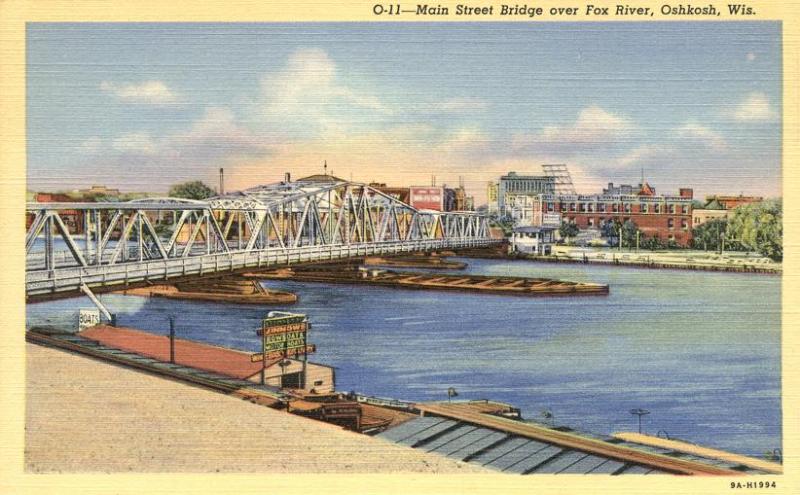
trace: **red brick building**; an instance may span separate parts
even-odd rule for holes
[[[59,212],[59,215],[72,234],[82,234],[84,231],[84,213],[80,210],[67,209]],[[42,203],[65,202],[75,202],[76,200],[67,195],[58,193],[37,193],[34,198],[35,202]],[[26,213],[26,229],[29,229],[34,219],[34,215],[30,213]]]
[[[739,206],[763,201],[763,197],[748,196],[738,195],[740,196],[724,195],[716,195],[712,196],[707,196],[706,199],[707,204],[705,208],[731,210]],[[715,203],[719,206],[708,206]]]
[[[581,229],[601,229],[603,225],[617,221],[621,223],[633,221],[645,237],[657,236],[660,240],[666,242],[671,240],[682,246],[689,246],[692,238],[692,208],[693,190],[689,188],[681,188],[678,196],[655,195],[653,190],[646,182],[637,194],[631,195],[540,195],[534,205],[534,217],[538,212],[560,214],[562,222],[573,222]]]

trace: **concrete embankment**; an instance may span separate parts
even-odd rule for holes
[[[59,350],[27,344],[27,368],[25,468],[31,472],[192,472],[349,473],[472,473],[487,472],[481,468],[344,430],[337,426],[310,420],[232,397],[101,362]]]
[[[205,279],[189,282],[184,282],[172,285],[163,284],[122,290],[118,292],[128,295],[135,295],[149,297],[159,297],[175,299],[193,300],[234,303],[238,304],[285,305],[297,303],[298,295],[289,292],[267,289],[261,286],[258,281],[247,280],[234,276],[222,278]]]
[[[689,259],[681,262],[675,261],[663,261],[644,256],[633,257],[629,255],[611,255],[607,258],[588,257],[523,255],[517,256],[508,256],[509,259],[518,259],[541,262],[554,263],[589,264],[599,264],[615,266],[628,266],[637,268],[660,269],[674,269],[698,271],[707,271],[741,273],[775,274],[780,275],[783,271],[779,268],[743,263],[736,264],[728,263],[706,263]]]
[[[559,246],[552,255],[516,254],[509,254],[507,245],[493,248],[463,250],[458,253],[459,257],[471,258],[515,260],[523,260],[552,263],[591,264],[600,264],[614,266],[624,266],[653,269],[671,269],[743,273],[782,274],[781,264],[771,263],[766,258],[750,258],[739,256],[725,256],[693,251],[642,252],[636,253],[627,251],[595,250],[584,251],[574,248]]]

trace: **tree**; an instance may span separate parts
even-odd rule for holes
[[[665,249],[666,245],[662,241],[658,235],[659,234],[655,234],[651,237],[642,236],[642,238],[640,241],[640,247],[643,249],[647,249],[652,251]]]
[[[618,245],[618,239],[619,231],[621,224],[618,220],[614,219],[613,221],[607,221],[601,224],[601,235],[608,239],[608,243],[610,246],[614,246]]]
[[[638,227],[633,221],[629,220],[622,225],[622,231],[623,245],[631,248],[635,246],[637,238]]]
[[[577,236],[579,232],[579,228],[575,223],[571,222],[563,222],[559,228],[559,235],[568,242],[570,238]]]
[[[726,234],[728,223],[726,219],[713,219],[697,227],[692,230],[692,244],[694,248],[698,249],[718,251],[721,248],[722,236]]]
[[[170,197],[200,200],[208,198],[217,195],[215,191],[201,181],[191,181],[171,186],[169,193]]]
[[[726,233],[726,239],[731,239],[739,242],[746,248],[753,250],[775,261],[781,261],[783,256],[782,235],[782,200],[776,199],[740,206],[734,209],[729,218]]]

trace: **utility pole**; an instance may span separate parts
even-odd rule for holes
[[[642,233],[638,230],[637,229],[636,236],[636,251],[638,254],[639,250],[640,238],[640,233]]]
[[[174,315],[170,315],[169,318],[170,332],[169,336],[170,342],[170,363],[175,364],[175,319]]]
[[[622,238],[623,231],[622,226],[620,226],[619,231],[619,249],[620,253],[622,250],[623,240],[623,236]]]
[[[650,414],[650,411],[643,409],[639,408],[637,409],[632,409],[628,412],[633,415],[637,415],[638,417],[638,431],[641,435],[642,431],[642,416]]]

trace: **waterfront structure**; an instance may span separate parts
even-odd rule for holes
[[[508,215],[512,213],[509,205],[509,196],[529,196],[534,197],[541,194],[556,194],[556,177],[543,175],[536,176],[532,175],[519,175],[515,172],[511,171],[507,175],[501,176],[498,185],[497,197],[499,214],[504,215]]]
[[[155,282],[178,276],[187,277],[264,266],[385,254],[489,246],[501,241],[491,237],[486,217],[472,212],[443,212],[417,209],[364,184],[344,181],[327,175],[260,186],[201,201],[171,198],[151,198],[126,202],[60,203],[29,203],[26,209],[29,227],[26,236],[26,294],[30,296],[59,293],[91,292],[91,288],[120,284]],[[64,212],[82,212],[83,236],[63,220]]]
[[[755,203],[763,201],[763,197],[748,196],[712,195],[706,197],[706,202],[702,208],[694,209],[693,212],[692,227],[695,228],[709,221],[728,218],[728,212],[739,206]]]
[[[499,211],[498,201],[499,183],[495,181],[488,181],[486,190],[487,196],[487,211],[490,215],[497,214]]]
[[[551,254],[552,246],[555,241],[555,235],[556,227],[548,226],[532,227],[534,226],[516,227],[512,232],[510,248],[512,253],[521,253],[543,255],[547,255]]]
[[[736,196],[730,195],[712,195],[706,197],[706,204],[703,208],[710,209],[715,209],[720,208],[726,210],[730,210],[743,205],[760,202],[763,201],[763,197],[749,196],[740,195]]]
[[[698,227],[710,221],[721,219],[727,219],[728,214],[728,210],[717,208],[719,209],[705,208],[699,209],[693,209],[692,228]]]
[[[119,189],[113,188],[107,188],[106,186],[98,185],[94,185],[90,187],[92,188],[76,190],[78,191],[76,192],[82,196],[113,196],[115,197],[120,195]]]
[[[645,237],[657,237],[664,242],[672,241],[682,246],[689,246],[692,238],[691,226],[693,190],[689,188],[681,188],[678,195],[654,195],[655,189],[645,182],[637,194],[591,195],[565,195],[543,194],[538,196],[533,206],[544,214],[560,214],[563,222],[575,223],[580,230],[595,229],[601,230],[606,224],[633,222]]]
[[[400,201],[405,203],[410,204],[410,187],[396,187],[388,186],[384,183],[371,182],[369,186],[387,195]]]
[[[627,184],[622,184],[615,186],[613,182],[609,182],[607,188],[603,188],[601,194],[604,195],[633,195],[638,193],[642,188],[641,182],[638,186]],[[656,189],[652,188],[654,194]]]
[[[561,222],[561,214],[558,212],[547,212],[542,209],[539,196],[532,196],[525,194],[508,195],[506,209],[515,226],[519,227],[528,226],[553,226],[558,227]]]
[[[445,187],[441,186],[411,186],[409,204],[414,208],[422,210],[445,211]]]

